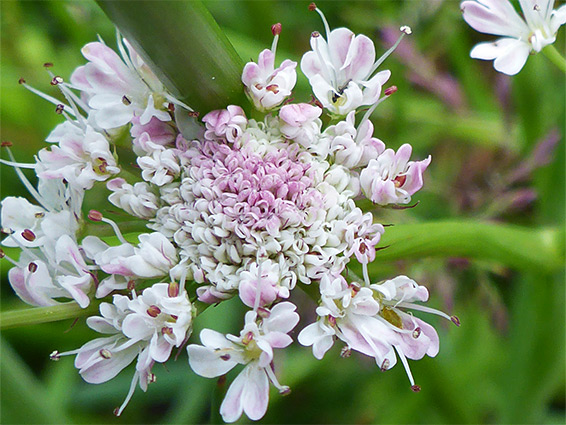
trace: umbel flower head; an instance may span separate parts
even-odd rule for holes
[[[212,379],[238,368],[219,410],[225,422],[234,422],[244,414],[253,421],[263,417],[268,407],[270,383],[285,395],[291,390],[277,381],[277,352],[290,346],[301,313],[293,303],[293,291],[304,287],[315,298],[317,319],[297,333],[300,344],[312,347],[313,355],[320,360],[335,343],[373,358],[383,371],[402,361],[414,391],[418,390],[407,362],[438,354],[439,338],[434,328],[407,311],[436,313],[459,324],[456,318],[417,303],[428,301],[428,290],[404,275],[376,283],[370,278],[368,264],[374,261],[385,229],[370,212],[363,212],[355,202],[364,196],[378,207],[406,205],[423,186],[425,172],[432,159],[411,160],[412,146],[405,143],[395,152],[376,136],[370,117],[380,103],[396,92],[396,87],[383,88],[391,72],[376,70],[411,29],[402,26],[399,41],[377,61],[373,41],[342,27],[331,31],[321,11],[311,5],[323,18],[327,40],[317,33],[311,39],[312,50],[302,57],[301,68],[311,83],[316,101],[295,104],[290,98],[296,81],[296,63],[285,59],[275,68],[276,45],[282,30],[281,24],[273,25],[274,44],[243,68],[242,80],[250,105],[233,105],[203,114],[197,137],[185,137],[177,120],[185,114],[196,115],[189,107],[172,96],[126,40],[120,39],[117,53],[101,42],[90,43],[81,50],[88,62],[74,71],[70,84],[51,73],[52,81],[67,101],[63,103],[21,81],[25,87],[57,105],[57,112],[65,118],[46,139],[51,147],[40,150],[33,164],[18,163],[5,143],[8,161],[29,191],[36,204],[17,196],[1,200],[2,245],[21,248],[18,260],[2,254],[15,265],[9,272],[10,283],[21,300],[35,306],[52,306],[66,299],[76,301],[81,308],[97,304],[101,315],[87,318],[88,327],[103,335],[68,353],[51,353],[54,361],[65,355],[76,355],[75,364],[85,382],[100,384],[112,379],[135,360],[135,370],[126,400],[114,413],[120,416],[138,385],[144,392],[155,379],[153,364],[163,363],[189,342],[195,321],[206,307],[233,298],[246,307],[241,333],[225,334],[206,328],[200,334],[201,345],[192,342],[187,348],[189,365],[195,373]],[[83,212],[83,201],[93,189],[104,192],[112,205],[145,231],[130,235],[104,211]],[[21,168],[33,169],[40,183],[36,189],[26,178]],[[358,279],[347,266],[351,260],[362,264],[363,279]]]

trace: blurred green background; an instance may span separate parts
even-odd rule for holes
[[[565,77],[542,55],[531,56],[520,74],[511,78],[495,72],[491,63],[469,59],[469,51],[475,43],[493,38],[476,33],[462,21],[458,1],[385,1],[317,2],[334,29],[343,25],[372,37],[380,54],[396,40],[399,25],[408,24],[414,31],[384,65],[393,72],[389,82],[400,90],[374,112],[375,135],[392,148],[411,142],[418,160],[432,153],[433,161],[425,177],[425,188],[415,197],[421,202],[414,210],[375,212],[380,222],[398,225],[455,218],[516,224],[533,229],[565,228]],[[291,386],[293,392],[285,398],[272,391],[270,407],[261,423],[565,423],[565,361],[564,272],[546,273],[537,269],[517,271],[495,262],[453,258],[427,258],[371,265],[370,274],[375,281],[403,273],[428,286],[432,295],[428,305],[458,315],[463,325],[459,329],[429,315],[425,318],[438,328],[442,345],[439,356],[410,363],[421,393],[412,393],[402,365],[382,374],[372,360],[355,353],[348,359],[340,359],[338,343],[321,362],[314,359],[309,349],[297,345],[276,355],[280,382]],[[70,357],[51,363],[47,356],[54,350],[74,349],[96,336],[80,319],[73,327],[73,320],[2,331],[1,360],[1,423],[197,423],[218,421],[221,387],[190,372],[184,350],[177,360],[153,367],[158,380],[144,394],[139,388],[120,419],[111,414],[127,394],[133,370],[131,366],[109,383],[90,386],[81,380]],[[79,48],[100,36],[114,47],[115,29],[93,1],[1,1],[1,140],[11,140],[18,160],[30,162],[52,128],[61,120],[52,106],[18,85],[19,78],[52,95],[58,95],[42,65],[52,61],[55,73],[67,78],[75,67],[84,63]],[[290,57],[297,60],[309,49],[310,32],[323,29],[317,14],[307,12],[308,1],[209,1],[205,3],[244,60],[256,59],[259,52],[271,45],[271,24],[283,23],[277,61]],[[243,318],[238,302],[227,302],[198,316],[193,341],[203,326],[238,334]],[[27,193],[10,167],[0,166],[2,197]],[[2,311],[24,307],[12,292],[6,278],[8,263],[2,262]],[[300,74],[295,100],[309,101],[307,79]],[[293,295],[301,311],[314,310],[314,304],[300,294]],[[563,29],[555,46],[565,53]],[[305,325],[313,318],[304,313]]]

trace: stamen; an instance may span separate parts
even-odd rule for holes
[[[120,416],[123,411],[131,399],[134,393],[137,382],[139,378],[139,373],[137,370],[134,374],[130,387],[130,388],[125,400],[122,405],[114,410],[113,413],[116,417]]]
[[[148,384],[155,383],[156,381],[156,375],[152,373],[148,374],[147,380]]]
[[[13,143],[9,141],[2,141],[0,144],[1,147],[12,147],[13,145]]]
[[[51,361],[59,361],[60,359],[60,353],[56,350],[54,350],[49,356]]]
[[[282,30],[282,26],[281,23],[275,23],[271,28],[272,34],[274,35],[274,39],[271,48],[272,53],[275,55],[278,42],[279,36],[280,35]]]
[[[64,82],[63,78],[60,76],[54,76],[51,81],[51,85],[54,86],[55,86]]]
[[[329,24],[328,23],[322,11],[318,8],[314,2],[309,5],[309,10],[313,10],[317,12],[320,16],[323,22],[325,29],[327,39],[328,39],[330,32]],[[313,8],[314,6],[314,10]]]
[[[124,244],[129,244],[123,236],[117,224],[112,220],[105,218],[100,212],[95,210],[91,210],[88,215],[88,218],[96,222],[103,222],[108,224],[111,226],[120,242]]]
[[[46,68],[50,68],[53,67],[53,63],[49,62],[47,62],[42,65]]]
[[[127,106],[131,105],[132,103],[130,99],[125,95],[122,98],[122,103]]]
[[[416,386],[413,377],[407,360],[403,352],[400,347],[394,345],[395,350],[396,350],[408,376],[411,386],[411,388],[418,387],[420,391],[420,387]]]
[[[403,26],[399,29],[402,33],[393,46],[389,49],[377,60],[373,66],[369,75],[373,74],[377,69],[397,47],[405,36],[411,34],[412,30],[407,26]]]
[[[380,365],[380,370],[383,372],[389,369],[390,365],[390,361],[389,359],[385,359],[382,363],[381,367]]]
[[[368,267],[367,263],[362,263],[362,267],[364,282],[366,286],[369,286],[371,283],[369,276]]]
[[[62,114],[64,110],[64,105],[62,104],[58,104],[56,107],[55,112],[58,114]]]
[[[150,317],[154,318],[158,316],[161,312],[161,310],[158,306],[154,305],[152,305],[147,309],[147,313]]]
[[[22,237],[29,242],[33,242],[36,238],[36,235],[29,229],[25,229],[21,234]]]
[[[350,347],[346,346],[345,346],[341,349],[340,356],[343,358],[349,358],[351,355],[351,351]]]
[[[0,159],[0,163],[10,166],[15,167],[26,169],[34,169],[36,168],[37,164],[33,164],[19,163]]]
[[[268,366],[264,368],[268,376],[268,377],[272,383],[278,390],[280,394],[284,395],[288,395],[291,391],[289,387],[285,385],[285,386],[280,384],[277,379],[271,366],[269,364]]]
[[[100,356],[105,359],[110,359],[112,357],[112,353],[107,349],[101,349],[99,352]]]
[[[451,316],[449,316],[445,313],[439,310],[416,304],[404,302],[398,304],[399,307],[411,309],[424,312],[438,315],[447,319],[454,322]]]
[[[53,104],[57,106],[61,104],[60,100],[57,99],[38,90],[27,84],[23,78],[22,77],[19,81],[20,84],[33,93]],[[72,111],[68,111],[74,116],[75,116],[74,112]]]
[[[392,86],[390,87],[389,87],[384,90],[384,94],[385,96],[389,96],[398,91],[398,90],[397,86]]]
[[[414,329],[412,334],[413,338],[418,339],[421,333],[421,329],[422,328],[418,327]]]
[[[32,262],[31,261],[28,265],[28,271],[31,273],[35,273],[37,271],[38,267],[36,263]]]
[[[180,289],[179,285],[177,282],[173,281],[169,283],[168,290],[168,296],[171,298],[177,297],[179,295]]]
[[[460,327],[460,321],[458,317],[453,315],[453,316],[450,317],[450,319],[456,326]]]

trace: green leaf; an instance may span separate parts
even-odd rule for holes
[[[207,9],[200,0],[180,1],[130,1],[96,0],[102,9],[131,43],[158,77],[174,95],[202,114],[214,109],[224,108],[230,104],[246,104],[241,81],[242,61]]]
[[[387,248],[377,252],[376,261],[392,261],[401,259],[431,257],[462,257],[494,261],[521,270],[543,272],[552,272],[564,268],[564,230],[552,229],[530,229],[517,226],[466,221],[447,221],[417,224],[404,224],[386,229],[379,246]]]

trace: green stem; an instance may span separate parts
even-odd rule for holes
[[[530,229],[517,226],[476,222],[463,220],[442,222],[407,224],[387,228],[379,245],[387,248],[377,252],[375,261],[393,261],[401,259],[433,257],[462,257],[497,262],[509,267],[525,271],[546,272],[555,272],[564,268],[564,229]]]
[[[133,1],[97,0],[98,4],[135,48],[158,77],[175,96],[200,112],[201,116],[210,110],[224,108],[230,104],[246,104],[241,79],[242,61],[214,19],[200,0],[162,1]]]
[[[9,311],[0,313],[0,329],[4,330],[6,329],[43,323],[58,321],[68,319],[72,319],[97,313],[100,302],[92,302],[88,307],[84,309],[74,302],[47,307],[43,307],[29,308]]]
[[[561,55],[553,44],[551,44],[544,48],[542,51],[548,59],[558,67],[562,72],[566,73],[566,59]]]

